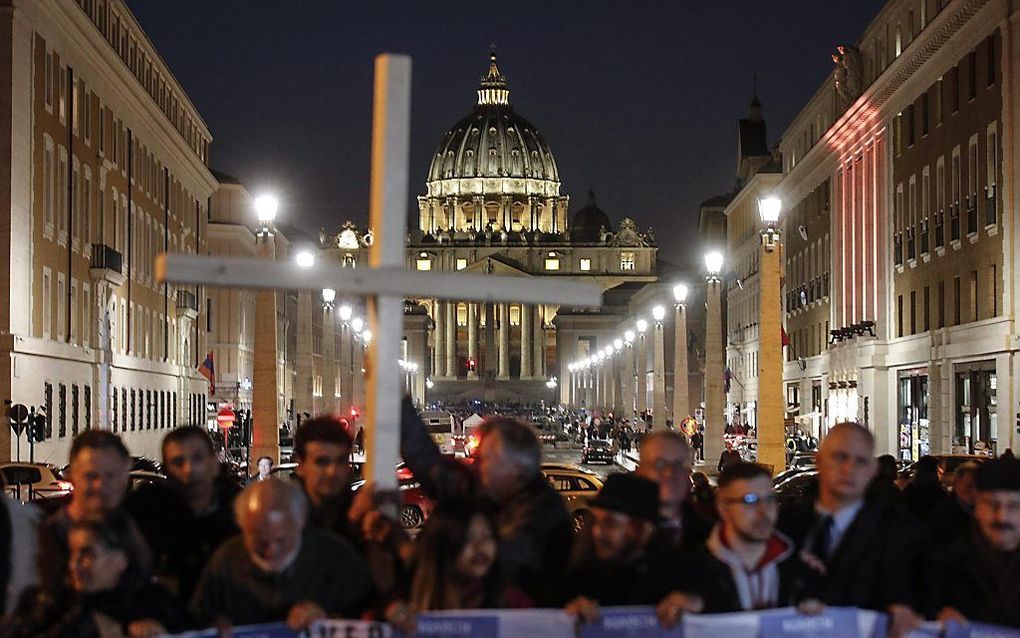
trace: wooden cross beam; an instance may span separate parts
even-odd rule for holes
[[[539,279],[478,274],[407,271],[406,266],[406,207],[407,201],[411,62],[408,56],[386,54],[376,57],[374,98],[370,222],[374,235],[369,268],[343,268],[338,265],[318,264],[307,269],[288,262],[175,254],[159,255],[155,264],[159,282],[226,287],[286,289],[333,289],[346,296],[365,296],[369,303],[368,321],[373,335],[366,364],[366,411],[367,475],[380,490],[396,490],[397,480],[393,469],[399,458],[399,427],[402,386],[398,362],[403,332],[403,298],[420,297],[463,301],[540,303],[574,307],[600,307],[601,290],[597,283],[563,279]],[[255,392],[272,392],[276,389],[254,388]]]

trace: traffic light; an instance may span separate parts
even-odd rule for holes
[[[47,437],[46,416],[43,414],[35,414],[30,418],[30,422],[27,429],[28,433],[28,438],[30,443],[40,442],[44,441]]]

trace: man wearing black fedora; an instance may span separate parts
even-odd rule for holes
[[[656,604],[676,588],[680,568],[678,559],[668,559],[657,553],[653,554],[647,551],[660,517],[658,486],[650,480],[631,474],[614,474],[609,476],[600,492],[590,503],[593,517],[591,524],[592,551],[590,556],[571,566],[567,573],[564,591],[575,596],[600,605],[635,605]],[[568,607],[568,612],[577,602],[576,598]]]

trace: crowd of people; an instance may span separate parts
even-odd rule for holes
[[[266,476],[240,489],[224,477],[207,431],[187,426],[169,432],[161,446],[167,482],[127,493],[130,455],[117,434],[93,430],[75,437],[70,454],[70,478],[74,488],[66,505],[42,520],[6,499],[0,513],[0,538],[12,539],[0,552],[0,636],[95,636],[112,627],[129,636],[151,636],[193,628],[284,621],[297,630],[325,617],[379,619],[412,633],[418,612],[453,609],[561,607],[584,623],[597,618],[603,605],[654,605],[661,624],[673,627],[684,614],[756,610],[794,605],[808,614],[827,605],[877,609],[890,615],[892,634],[902,634],[924,619],[966,619],[1020,627],[1020,461],[1005,457],[957,470],[951,494],[943,491],[926,460],[905,490],[881,468],[871,432],[855,423],[832,427],[817,452],[818,492],[781,510],[769,473],[758,465],[736,460],[723,468],[714,491],[704,475],[692,480],[693,452],[686,438],[669,430],[653,431],[640,438],[640,464],[634,472],[611,474],[591,503],[592,523],[576,534],[563,500],[540,472],[541,446],[532,428],[511,418],[488,418],[481,427],[481,445],[473,464],[442,455],[410,402],[404,402],[401,423],[401,456],[436,506],[420,535],[413,540],[387,512],[394,497],[366,485],[352,492],[349,458],[354,442],[343,421],[325,416],[304,421],[294,436],[297,481]]]

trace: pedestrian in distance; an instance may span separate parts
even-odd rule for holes
[[[931,456],[925,455],[920,458],[914,467],[915,473],[913,480],[903,491],[903,500],[906,507],[920,520],[925,520],[931,511],[946,498],[946,492],[940,481],[940,469],[938,460]]]
[[[942,547],[969,531],[973,523],[975,502],[977,497],[976,482],[977,470],[981,467],[978,463],[970,461],[958,466],[954,472],[950,495],[933,508],[926,519],[930,545],[935,548]]]
[[[273,459],[268,456],[261,456],[257,461],[257,473],[252,477],[252,481],[268,480],[271,476],[271,472],[274,466]]]

